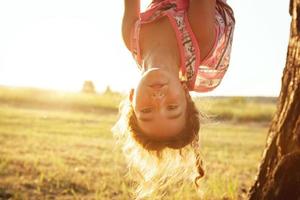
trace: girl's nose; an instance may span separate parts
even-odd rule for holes
[[[156,90],[152,91],[152,92],[151,96],[153,100],[160,100],[164,98],[165,96],[165,92],[162,90]]]
[[[159,85],[157,84],[158,85],[153,85],[149,87],[149,90],[148,90],[152,100],[158,103],[159,102],[161,102],[165,97],[167,95],[168,87],[166,84]]]

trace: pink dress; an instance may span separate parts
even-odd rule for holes
[[[162,17],[167,16],[175,32],[180,52],[180,72],[179,76],[181,80],[187,82],[190,91],[203,92],[211,91],[219,85],[228,68],[229,64],[233,34],[235,22],[232,9],[226,4],[226,0],[217,0],[215,15],[215,28],[216,34],[215,43],[209,54],[202,61],[200,58],[200,50],[195,36],[188,21],[187,10],[189,4],[189,0],[165,0],[161,1],[153,1],[145,12],[141,13],[139,20],[137,20],[133,29],[131,40],[131,51],[140,69],[142,61],[139,41],[139,37],[141,25],[152,22]]]

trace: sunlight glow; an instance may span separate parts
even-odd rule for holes
[[[113,90],[125,92],[138,80],[139,73],[129,51],[125,49],[121,35],[121,23],[123,12],[123,2],[89,0],[91,1],[75,0],[56,0],[50,1],[30,0],[26,1],[16,0],[0,1],[0,85],[27,86],[75,91],[79,91],[85,80],[92,80],[98,91],[103,91],[109,84]],[[280,88],[280,80],[285,61],[289,30],[288,2],[267,0],[262,2],[257,0],[247,0],[243,1],[229,0],[235,12],[237,22],[230,67],[221,85],[208,95],[277,95]],[[144,11],[150,0],[142,1],[142,6]],[[265,11],[271,1],[273,6],[271,10]],[[251,12],[255,10],[255,15]]]

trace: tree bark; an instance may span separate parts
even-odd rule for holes
[[[281,90],[277,106],[277,111],[272,121],[269,131],[267,142],[256,180],[249,193],[249,199],[252,200],[282,200],[300,200],[300,0],[290,0],[290,14],[292,17],[291,30],[287,56],[286,65],[283,73]]]

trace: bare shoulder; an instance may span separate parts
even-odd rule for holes
[[[122,34],[123,40],[127,48],[130,50],[130,41],[131,33],[135,23],[138,19],[140,14],[140,0],[124,0],[124,13],[122,23]]]

